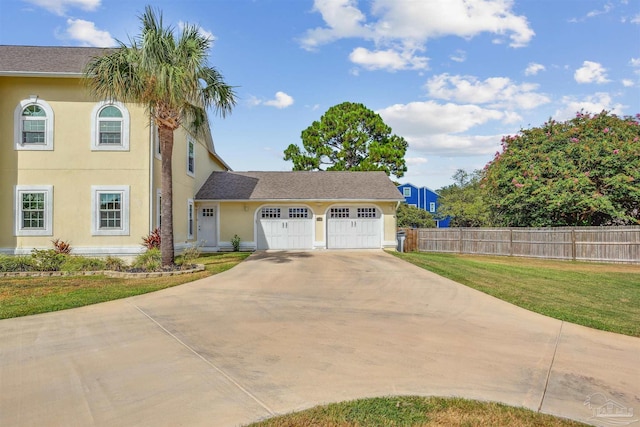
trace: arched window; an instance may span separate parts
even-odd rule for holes
[[[14,140],[15,150],[53,150],[53,111],[47,102],[40,99],[35,95],[29,99],[21,101],[14,111]]]
[[[116,102],[101,102],[94,108],[92,116],[92,150],[97,151],[129,151],[129,112],[123,104]]]

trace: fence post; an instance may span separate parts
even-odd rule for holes
[[[462,240],[463,242],[462,233],[462,228],[461,226],[458,230],[459,234],[459,253],[462,254],[463,252],[463,247]]]
[[[576,241],[575,228],[574,226],[571,230],[571,234],[572,252],[572,260],[575,261],[576,259]]]
[[[509,256],[513,256],[513,228],[511,228],[509,229],[510,233],[510,241],[509,252]]]

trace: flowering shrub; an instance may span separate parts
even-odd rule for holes
[[[485,168],[483,181],[494,216],[505,226],[563,226],[640,224],[640,115],[620,117],[604,111],[595,115],[579,112],[575,118],[562,122],[550,120],[540,127],[522,130],[516,135],[503,138],[502,149]]]

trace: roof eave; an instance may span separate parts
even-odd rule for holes
[[[45,77],[68,78],[80,78],[84,76],[84,73],[70,72],[37,72],[15,71],[0,71],[0,76],[15,77]]]

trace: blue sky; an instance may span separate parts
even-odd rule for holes
[[[228,118],[214,118],[212,125],[216,149],[234,170],[290,170],[292,165],[282,159],[284,150],[290,143],[301,144],[300,133],[329,108],[344,101],[359,102],[379,113],[394,132],[409,141],[407,156],[408,173],[400,181],[437,189],[451,183],[451,175],[458,169],[481,169],[499,148],[501,136],[541,124],[550,117],[563,121],[579,111],[598,112],[605,109],[621,116],[640,113],[640,0],[264,0],[176,0],[147,2],[136,0],[0,0],[0,44],[63,46],[113,46],[115,39],[125,41],[139,33],[139,16],[147,3],[161,10],[166,22],[178,27],[184,22],[196,24],[214,39],[210,60],[237,89],[240,102]]]

